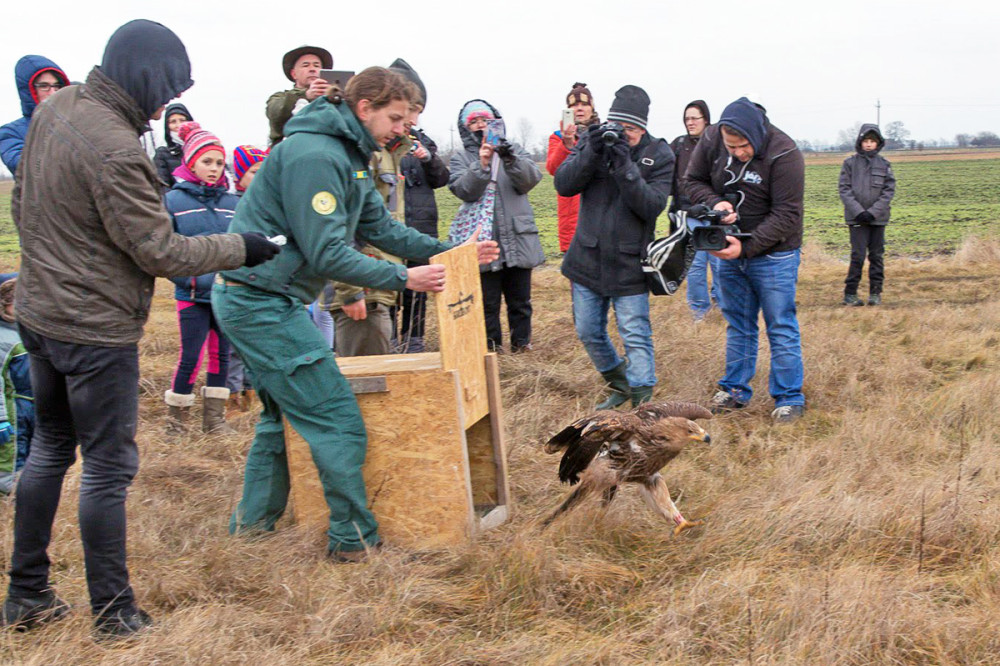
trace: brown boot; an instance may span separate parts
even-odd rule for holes
[[[255,390],[251,388],[243,390],[243,407],[244,411],[252,412],[258,410],[260,405],[257,399]]]
[[[205,433],[230,435],[238,432],[226,423],[225,416],[226,404],[230,393],[229,389],[224,387],[202,387],[203,409],[202,432]]]
[[[227,399],[226,414],[226,418],[231,418],[244,411],[245,411],[243,395],[239,393],[235,393],[231,392],[229,398]]]
[[[194,404],[195,396],[192,394],[178,394],[170,390],[166,390],[164,397],[165,401],[168,406],[168,415],[167,420],[166,435],[171,438],[181,438],[187,435],[189,431],[189,414],[191,406]]]

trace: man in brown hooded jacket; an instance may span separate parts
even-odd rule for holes
[[[80,486],[79,517],[88,585],[98,638],[127,636],[151,624],[150,617],[136,606],[126,564],[125,497],[139,464],[135,436],[137,422],[139,369],[137,344],[148,316],[155,276],[194,275],[263,262],[280,250],[260,234],[223,234],[190,238],[176,234],[161,202],[158,176],[139,140],[150,119],[159,119],[165,104],[193,84],[186,49],[174,33],[160,24],[138,19],[119,28],[108,42],[101,67],[93,68],[84,84],[60,90],[35,112],[24,148],[12,198],[12,214],[20,235],[22,256],[16,294],[20,335],[30,356],[38,419],[31,454],[17,485],[9,590],[2,608],[2,625],[25,628],[64,616],[69,608],[50,588],[47,549],[66,471],[74,462],[78,445],[83,458]]]

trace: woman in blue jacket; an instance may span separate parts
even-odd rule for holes
[[[26,55],[20,59],[15,66],[15,79],[21,104],[22,117],[0,127],[0,158],[11,174],[15,174],[33,113],[36,107],[57,91],[69,85],[69,80],[65,73],[52,61],[42,56],[34,55]]]
[[[187,432],[188,413],[194,402],[193,388],[207,343],[209,360],[206,384],[202,389],[203,403],[203,432],[230,434],[235,432],[225,421],[225,408],[229,393],[226,383],[229,354],[229,345],[219,328],[211,306],[211,292],[214,274],[173,278],[181,341],[180,354],[171,389],[166,391],[165,398],[169,411],[167,433],[177,437]],[[193,121],[180,125],[179,135],[183,143],[183,163],[172,172],[176,182],[165,197],[165,206],[172,218],[176,232],[186,236],[203,236],[227,232],[239,198],[227,191],[228,183],[225,173],[225,152],[220,140]]]

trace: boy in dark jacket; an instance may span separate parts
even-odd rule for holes
[[[863,301],[856,295],[862,275],[866,251],[869,263],[869,293],[868,306],[880,305],[884,276],[884,233],[890,217],[890,204],[895,192],[896,182],[890,162],[879,154],[885,144],[877,124],[863,124],[856,142],[856,153],[844,161],[839,180],[839,193],[845,208],[845,219],[850,228],[851,258],[847,277],[845,283],[843,305],[864,306]]]
[[[183,143],[179,136],[178,131],[181,124],[194,120],[185,105],[178,103],[168,105],[164,112],[164,133],[165,145],[157,148],[153,159],[159,178],[162,182],[165,194],[174,185],[175,179],[172,172],[182,164]]]

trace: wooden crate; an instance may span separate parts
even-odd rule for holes
[[[391,543],[411,547],[438,547],[460,543],[480,531],[502,523],[509,515],[510,503],[497,358],[495,354],[487,354],[481,295],[475,246],[462,246],[431,259],[447,266],[446,290],[436,296],[442,352],[336,359],[340,370],[351,383],[363,415],[369,439],[364,475],[370,506],[379,523],[381,536]],[[285,429],[292,489],[295,522],[327,530],[329,514],[308,445],[286,422]]]

